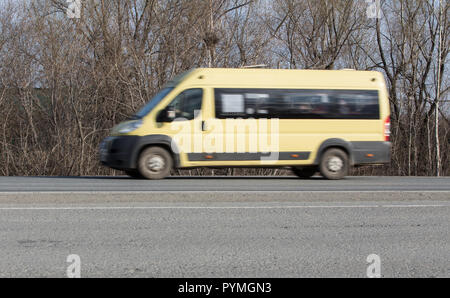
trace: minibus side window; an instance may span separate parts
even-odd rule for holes
[[[332,109],[330,115],[337,119],[380,119],[379,110],[378,92],[369,90],[340,90],[336,91],[330,92],[330,101]]]
[[[378,91],[374,90],[351,90],[307,89],[215,89],[216,117],[220,119],[229,118],[269,118],[292,119],[380,119],[379,106]]]
[[[191,120],[195,118],[196,114],[195,112],[201,110],[203,94],[203,89],[188,89],[177,95],[167,107],[166,110],[171,110],[175,111],[175,118],[183,118],[187,120]]]

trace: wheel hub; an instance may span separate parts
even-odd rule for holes
[[[161,156],[157,156],[155,155],[148,159],[147,166],[148,169],[153,172],[157,172],[161,171],[164,167],[165,166],[165,162],[163,158]]]
[[[338,157],[334,156],[335,157],[331,157],[328,161],[328,169],[331,171],[336,172],[340,171],[343,167],[344,164],[342,160]]]

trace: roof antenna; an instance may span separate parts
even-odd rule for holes
[[[260,64],[258,65],[254,65],[242,66],[242,68],[265,68],[268,66],[264,64]]]

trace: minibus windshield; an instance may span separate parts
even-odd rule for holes
[[[174,88],[172,87],[168,87],[163,89],[158,93],[142,108],[133,116],[132,115],[132,119],[140,119],[147,115],[150,111],[152,111],[155,106],[163,100],[167,94],[168,95]]]

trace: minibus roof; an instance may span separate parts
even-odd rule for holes
[[[384,77],[380,72],[374,71],[368,71],[326,70],[302,70],[280,69],[224,68],[196,68],[185,72],[173,78],[166,86],[169,87],[174,87],[179,84],[218,86],[227,86],[246,87],[255,86],[280,88],[284,87],[289,88],[293,88],[300,86],[303,88],[364,88],[377,89],[385,87]]]

